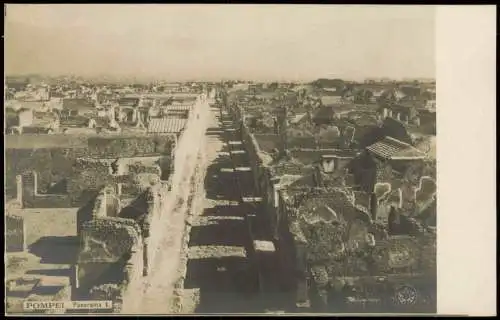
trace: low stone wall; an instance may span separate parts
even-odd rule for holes
[[[175,146],[175,137],[170,135],[162,136],[125,136],[101,137],[97,136],[85,137],[66,135],[41,135],[25,136],[8,136],[6,155],[6,184],[7,194],[12,197],[16,196],[15,175],[34,170],[38,172],[40,185],[38,186],[40,193],[45,193],[50,183],[59,181],[64,178],[71,177],[70,181],[80,173],[73,174],[74,162],[78,157],[105,158],[139,157],[148,156],[163,156],[170,157]],[[70,195],[73,190],[69,190]]]
[[[88,140],[88,156],[96,158],[110,158],[133,157],[137,157],[151,155],[170,155],[174,145],[175,139],[170,136],[148,136],[122,137],[93,137]]]
[[[100,301],[113,301],[113,306],[112,313],[120,313],[123,305],[123,301],[124,291],[126,289],[126,285],[120,284],[107,283],[105,284],[99,285],[92,288],[90,294],[91,300]]]
[[[204,166],[203,154],[199,154],[198,159],[199,157],[198,163],[203,165],[202,166],[198,166],[196,172],[192,178],[191,184],[193,188],[192,192],[188,200],[187,206],[189,211],[186,220],[181,246],[179,266],[177,273],[178,277],[174,285],[174,293],[171,302],[172,313],[182,313],[183,309],[182,301],[184,284],[187,274],[187,268],[189,249],[189,244],[191,232],[193,216],[197,214],[203,210],[203,203],[204,197],[202,196],[203,186],[203,181],[206,171],[206,166]]]
[[[38,191],[38,173],[35,171],[28,171],[21,175],[21,178],[17,178],[18,188],[21,192],[21,195],[17,195],[23,208],[67,208],[71,206],[70,198],[68,195],[48,194],[40,194]]]
[[[31,199],[26,199],[22,207],[29,208],[68,208],[72,207],[69,196],[65,195],[38,195]]]

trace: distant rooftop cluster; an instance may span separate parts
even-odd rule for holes
[[[110,81],[87,80],[73,77],[51,78],[29,77],[7,77],[6,86],[6,101],[5,105],[7,117],[6,134],[111,134],[119,132],[153,134],[170,133],[180,133],[183,123],[200,93],[209,91],[210,84],[193,82],[185,83],[171,83],[158,81],[151,83],[122,83]]]

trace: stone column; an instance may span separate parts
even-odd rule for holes
[[[79,278],[78,273],[79,275],[79,268],[78,264],[75,264],[73,267],[73,281],[74,285],[73,288],[75,289],[79,289],[80,287]]]
[[[296,296],[296,308],[307,308],[310,306],[309,295],[309,288],[308,283],[307,268],[305,264],[304,249],[304,244],[296,244],[296,272],[295,270],[297,287]]]
[[[132,121],[135,122],[137,121],[138,115],[137,109],[134,108],[133,110],[132,117]]]
[[[17,197],[17,201],[21,207],[22,209],[23,207],[23,186],[22,177],[21,175],[17,175],[16,177],[16,181],[17,191],[16,189]]]
[[[36,171],[32,171],[31,173],[33,178],[33,195],[36,196],[38,195],[38,185],[37,180],[38,176]]]
[[[101,208],[104,208],[104,216],[108,216],[108,198],[108,192],[106,189],[104,193],[102,196]]]
[[[376,221],[377,217],[378,205],[378,200],[376,195],[373,191],[370,195],[370,210],[371,216],[373,221]]]
[[[417,126],[420,126],[420,117],[417,116],[414,121]]]
[[[149,261],[148,257],[149,241],[149,234],[148,236],[143,238],[143,276],[147,276],[149,273]],[[147,228],[149,229],[149,225]]]

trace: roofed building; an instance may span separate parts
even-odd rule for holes
[[[150,134],[180,134],[183,130],[188,120],[176,117],[169,117],[167,118],[156,118],[150,119],[148,124],[147,131]]]
[[[398,140],[391,137],[386,137],[382,140],[377,142],[370,146],[366,148],[369,152],[379,158],[386,160],[417,160],[425,158],[425,154],[421,151],[417,149],[409,144]]]
[[[426,158],[425,153],[417,149],[409,144],[388,136],[366,147],[364,152],[351,163],[350,171],[354,174],[354,179],[358,189],[367,192],[374,192],[375,185],[378,183],[389,183],[395,189],[401,186],[403,180],[406,174],[409,174],[413,166],[422,164]]]

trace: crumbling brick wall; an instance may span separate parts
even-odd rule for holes
[[[122,206],[121,200],[117,192],[117,185],[112,183],[100,187],[93,195],[88,194],[89,199],[81,206],[77,212],[77,233],[81,235],[83,224],[94,219],[106,217],[117,217],[121,214]]]
[[[116,188],[113,186],[106,186],[101,189],[98,194],[94,201],[92,212],[92,219],[95,219],[103,217],[117,217],[121,210],[121,202],[116,192]]]
[[[88,139],[88,156],[96,158],[110,158],[133,157],[138,157],[152,155],[170,155],[172,150],[174,147],[174,140],[171,136],[168,135],[164,136],[142,136],[120,137],[96,137]]]
[[[266,180],[270,177],[266,164],[266,162],[270,161],[269,157],[264,157],[267,155],[260,148],[256,138],[255,137],[246,126],[242,126],[241,131],[242,142],[245,149],[247,153],[249,162],[251,167],[254,178],[254,186],[256,191],[261,194],[266,194],[268,190],[268,184]]]
[[[403,273],[432,275],[432,271],[435,266],[435,239],[432,241],[432,235],[421,234],[413,236],[395,237],[380,236],[379,232],[375,232],[371,226],[367,231],[375,234],[376,245],[373,251],[362,249],[358,254],[346,252],[346,254],[337,254],[337,258],[329,258],[330,253],[335,253],[339,246],[340,242],[349,240],[343,232],[347,231],[342,225],[355,217],[358,207],[347,198],[341,201],[342,195],[335,190],[327,196],[314,199],[304,194],[303,199],[307,200],[303,214],[310,217],[303,221],[311,221],[296,231],[297,227],[292,228],[294,218],[297,214],[290,216],[289,228],[292,233],[296,233],[296,241],[306,241],[304,259],[308,258],[310,266],[318,264],[325,266],[331,276],[337,277],[365,275],[369,274],[380,275]],[[325,203],[337,213],[340,224],[336,229],[332,226],[332,230],[321,233],[314,222],[313,215],[314,209],[318,207]],[[317,238],[319,231],[325,238]],[[322,252],[321,246],[326,246]],[[339,234],[335,238],[335,232]],[[295,242],[293,246],[299,246]],[[434,258],[429,257],[434,254]],[[336,239],[337,243],[332,240]],[[312,235],[316,235],[315,239]]]
[[[162,170],[159,165],[147,165],[142,163],[138,161],[129,165],[128,170],[130,174],[131,174],[152,173],[161,176],[162,172]]]
[[[142,275],[142,251],[140,233],[140,229],[136,222],[130,219],[126,219],[113,217],[102,217],[85,222],[82,226],[80,237],[82,245],[78,258],[76,267],[77,287],[80,292],[89,291],[94,286],[106,283],[128,283],[137,279]],[[121,274],[116,274],[112,275],[107,272],[117,266],[125,264]]]
[[[137,196],[143,191],[140,185],[140,181],[136,179],[140,174],[136,174],[132,171],[122,175],[113,175],[110,171],[110,165],[108,162],[89,159],[76,159],[73,175],[68,180],[68,189],[72,205],[76,207],[82,206],[89,201],[92,201],[97,194],[104,186],[121,184],[121,194],[133,197]],[[157,168],[148,169],[144,169],[156,172]]]

